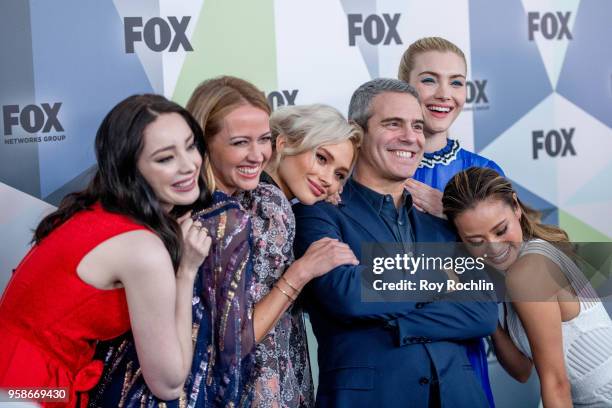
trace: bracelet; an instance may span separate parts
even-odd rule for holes
[[[299,290],[290,283],[284,276],[285,275],[281,275],[281,279],[297,294],[301,293],[300,292],[300,290]]]
[[[291,303],[295,302],[296,298],[293,297],[279,286],[277,285],[279,284],[275,284],[274,287],[278,289],[281,292],[289,299]]]

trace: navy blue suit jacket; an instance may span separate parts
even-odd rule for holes
[[[317,407],[427,407],[431,381],[438,377],[442,406],[459,407],[488,407],[488,402],[467,357],[464,341],[488,335],[496,329],[497,309],[495,302],[362,302],[361,297],[361,266],[343,265],[310,282],[301,297],[309,314],[318,343],[319,385],[317,395]],[[324,237],[336,238],[348,244],[359,259],[363,242],[396,242],[393,234],[384,224],[372,206],[355,188],[351,179],[344,188],[341,205],[336,206],[323,202],[310,206],[295,204],[294,209],[297,225],[295,244],[296,257],[301,257],[310,244]],[[446,221],[411,209],[409,217],[416,242],[447,242],[456,240],[456,236]]]

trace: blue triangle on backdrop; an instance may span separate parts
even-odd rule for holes
[[[564,63],[557,87],[557,92],[565,97],[608,126],[612,128],[612,105],[610,95],[612,91],[612,73],[610,69],[612,65],[612,50],[609,41],[612,37],[612,23],[609,18],[612,14],[612,2],[608,0],[588,0],[580,3],[572,33],[573,39],[569,41]]]
[[[472,79],[483,81],[487,80],[486,93],[488,104],[485,109],[474,109],[474,144],[476,153],[482,150],[551,93],[552,89],[541,55],[535,41],[529,41],[528,33],[527,16],[520,1],[512,1],[494,2],[486,0],[470,0],[470,15],[471,66],[468,67]]]

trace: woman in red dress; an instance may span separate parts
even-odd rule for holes
[[[137,95],[120,102],[104,119],[98,131],[95,144],[98,169],[92,181],[84,191],[68,195],[57,210],[42,220],[34,234],[34,245],[15,271],[0,301],[0,389],[10,392],[28,388],[65,389],[65,400],[38,399],[45,406],[84,407],[87,403],[87,391],[97,383],[102,372],[102,363],[93,359],[96,342],[114,338],[132,329],[143,376],[153,393],[164,400],[178,397],[191,365],[193,352],[191,338],[192,308],[192,292],[197,269],[207,256],[210,239],[199,223],[190,219],[188,210],[203,208],[210,199],[200,171],[205,148],[200,128],[188,111],[158,95]]]

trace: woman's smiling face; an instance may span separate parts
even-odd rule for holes
[[[410,73],[410,84],[416,88],[420,97],[425,123],[425,136],[441,133],[446,133],[461,111],[466,101],[466,66],[462,57],[452,52],[428,51],[414,55],[414,67]]]
[[[268,113],[251,105],[246,104],[238,107],[225,116],[221,130],[217,134],[212,136],[208,147],[210,162],[218,188],[230,195],[239,190],[252,190],[256,188],[259,182],[260,176],[272,153],[271,138]]]
[[[338,192],[348,176],[355,150],[351,141],[347,140],[341,143],[326,145],[291,156],[282,156],[277,171],[281,183],[291,195],[304,204],[310,205],[325,199]]]
[[[453,221],[461,238],[473,256],[483,257],[486,263],[498,270],[506,270],[517,260],[523,237],[520,221],[522,215],[519,206],[511,206],[498,198],[489,198],[480,202],[474,207],[461,212]]]
[[[196,201],[200,193],[198,182],[202,162],[202,158],[196,146],[192,130],[182,116],[176,113],[163,113],[145,128],[143,135],[144,144],[137,161],[138,170],[149,185],[165,210],[169,211],[176,205],[188,205]]]

